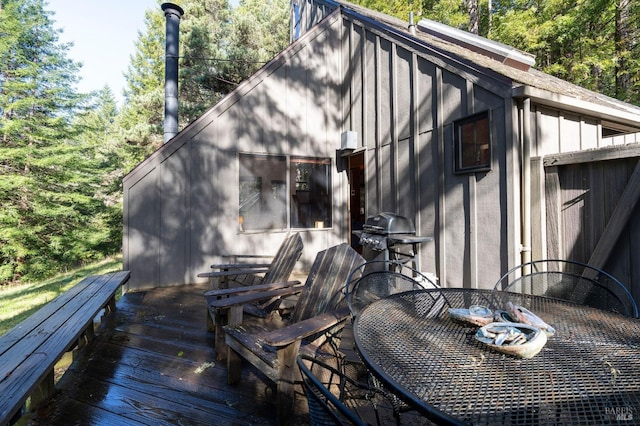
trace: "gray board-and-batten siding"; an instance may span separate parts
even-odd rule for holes
[[[412,35],[397,20],[365,10],[337,7],[337,3],[320,1],[300,4],[301,36],[282,53],[132,171],[124,180],[125,203],[123,252],[125,265],[131,272],[130,289],[196,282],[196,275],[220,260],[216,255],[227,252],[273,253],[286,232],[241,233],[238,223],[238,152],[334,157],[343,130],[357,131],[359,151],[364,153],[366,168],[366,214],[392,210],[414,219],[419,234],[433,236],[435,240],[420,247],[421,269],[437,274],[442,285],[490,287],[509,266],[519,263],[521,242],[520,177],[523,101],[512,96],[516,90],[535,95],[527,110],[531,125],[530,144],[537,149],[548,146],[546,131],[553,120],[562,128],[575,121],[584,139],[600,144],[609,143],[601,136],[603,119],[608,125],[631,126],[639,116],[634,109],[596,96],[591,92],[566,84],[571,90],[541,72],[514,70],[498,62],[424,34]],[[491,112],[493,154],[491,171],[465,175],[453,175],[453,121],[483,109]],[[348,177],[332,166],[333,206],[333,228],[302,231],[305,247],[300,267],[304,268],[320,249],[348,239]],[[561,150],[571,151],[574,135],[558,132]],[[556,86],[564,91],[543,102],[542,95]],[[588,106],[595,102],[603,103],[590,117]],[[572,100],[566,113],[558,100]],[[610,111],[619,108],[619,124]],[[544,86],[524,89],[523,84]]]
[[[606,161],[614,158],[628,158],[627,163],[633,164],[637,155],[637,145],[640,140],[640,133],[630,133],[638,130],[638,108],[593,92],[542,73],[534,69],[526,70],[509,67],[455,45],[418,33],[417,37],[427,39],[432,49],[438,49],[459,55],[456,63],[465,62],[487,67],[479,78],[467,75],[467,84],[472,81],[471,89],[477,97],[483,88],[491,92],[495,91],[495,86],[490,85],[492,78],[501,81],[505,81],[489,70],[496,69],[503,76],[507,76],[512,87],[511,96],[516,99],[511,105],[517,115],[511,122],[511,132],[507,124],[505,132],[510,137],[504,139],[506,150],[511,142],[514,150],[522,155],[521,142],[527,137],[532,162],[539,161],[546,156],[561,153],[589,152],[594,158],[589,161]],[[581,202],[573,203],[570,210],[565,204],[559,206],[572,225],[564,228],[577,230],[583,235],[579,238],[565,238],[540,244],[541,236],[549,234],[545,227],[552,228],[555,224],[544,220],[532,223],[530,248],[536,258],[554,257],[559,251],[547,247],[563,245],[562,251],[570,258],[586,262],[591,260],[588,255],[591,250],[596,250],[603,244],[598,244],[598,239],[603,233],[601,227],[592,227],[591,220],[606,224],[617,202],[617,195],[609,194],[607,201],[608,209],[602,209],[599,220],[590,217],[568,219],[569,211],[581,209]],[[624,278],[624,282],[630,284],[640,280],[639,274],[634,272],[633,262],[629,262],[638,251],[617,248],[608,254],[611,260],[608,264],[601,259],[597,262],[600,267],[606,266],[617,272]],[[406,23],[367,10],[369,17],[386,24],[386,30],[380,30],[375,34],[402,33],[400,39],[415,37],[401,30]],[[469,239],[469,264],[468,273],[465,277],[465,285],[472,285],[473,273],[481,262],[483,266],[487,253],[476,250],[473,254],[473,247],[477,246],[470,234]],[[466,219],[468,224],[467,233],[474,233],[482,239],[486,234],[486,220],[491,221],[496,217],[488,216],[481,217],[474,223],[474,211],[487,212],[470,208]],[[375,49],[380,47],[368,41],[375,38],[368,29],[360,31],[355,23],[350,34],[352,45],[367,44]],[[417,200],[421,196],[434,198],[433,194],[429,194],[428,175],[428,167],[417,170],[415,180],[420,183],[421,190],[416,193]],[[355,77],[352,82],[360,76],[363,81],[352,84],[353,91],[357,93],[359,85],[367,81],[377,81],[376,69],[364,66],[364,71],[352,73]],[[514,198],[520,200],[522,197],[519,180],[522,174],[517,155],[509,158],[517,162],[513,164]],[[303,7],[299,22],[301,27],[307,27],[302,23],[317,21],[319,12],[305,12]],[[521,227],[519,205],[514,204],[516,210],[507,219],[510,225],[515,223],[515,228]],[[624,176],[624,172],[613,171],[614,166],[610,162],[608,167],[601,165],[601,176],[611,178],[611,173]],[[509,252],[519,251],[522,239],[516,229],[513,233],[515,238]],[[536,204],[529,206],[539,216],[545,216],[545,208],[552,207]],[[416,121],[415,128],[428,121],[429,115],[426,118],[415,112],[412,116]],[[445,179],[450,175],[450,158],[442,162]],[[441,115],[449,113],[444,109],[447,103],[435,104],[432,110],[434,117],[441,105]],[[324,4],[332,2],[317,1],[302,3],[312,11],[314,4]],[[475,198],[473,176],[469,182],[470,199]],[[376,65],[380,65],[375,55],[364,54],[361,63],[373,56]],[[408,102],[400,97],[396,99],[398,105],[416,105]],[[592,242],[589,247],[580,247],[579,239]],[[377,92],[364,89],[362,103],[366,103],[365,96]],[[448,69],[454,73],[459,72],[443,63],[439,62],[442,69]],[[362,131],[367,132],[366,114],[362,120]],[[445,146],[451,142],[450,133],[444,136]],[[519,257],[516,253],[513,261],[509,261],[511,266],[518,262]],[[467,103],[467,110],[473,111],[473,100]],[[399,59],[394,65],[401,68],[403,61]],[[397,78],[398,85],[410,80]],[[500,135],[493,138],[499,148]],[[621,247],[629,246],[628,242],[619,241]],[[377,173],[378,180],[389,173]],[[420,81],[412,85],[420,91]],[[362,22],[367,20],[355,18],[351,22]],[[620,183],[626,181],[624,177],[613,181]],[[593,202],[596,206],[600,200],[593,196]],[[621,235],[638,235],[638,232],[625,233]],[[363,10],[357,6],[349,5],[354,10]],[[509,117],[505,115],[505,124],[509,123]],[[428,164],[429,158],[418,164]],[[441,249],[439,259],[445,259]],[[382,60],[383,70],[388,62]],[[628,267],[620,268],[619,263],[623,263]],[[629,227],[633,230],[634,224],[629,222]],[[357,111],[356,118],[360,116],[362,111]],[[420,128],[419,137],[425,133]],[[381,170],[374,167],[372,173]],[[382,190],[382,196],[390,192]],[[609,152],[617,151],[615,157]],[[399,197],[400,202],[408,197]],[[368,48],[361,47],[362,53]],[[413,75],[405,71],[404,75]],[[360,59],[356,58],[349,65]],[[401,88],[396,91],[402,94]],[[528,120],[523,119],[526,113]],[[359,110],[356,105],[353,110]],[[570,153],[564,156],[570,158]],[[323,5],[318,8],[324,10]],[[396,75],[403,75],[401,71]]]

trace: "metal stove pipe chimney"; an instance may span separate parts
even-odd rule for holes
[[[184,13],[183,9],[176,5],[171,3],[164,3],[160,6],[165,13],[166,21],[166,38],[165,42],[166,46],[165,63],[165,99],[164,122],[164,142],[166,143],[178,133],[178,69],[179,47],[179,26],[181,17]]]

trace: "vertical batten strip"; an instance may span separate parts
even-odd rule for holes
[[[376,104],[375,109],[376,113],[375,134],[375,159],[374,157],[376,171],[380,169],[381,157],[381,148],[382,144],[381,139],[381,124],[380,120],[381,110],[381,85],[380,62],[380,37],[376,34],[375,43],[375,55],[374,60],[376,73],[375,74],[375,78]],[[382,189],[380,179],[375,179],[376,201],[376,210],[380,211],[381,207],[382,193]],[[366,185],[370,185],[368,181]]]
[[[478,288],[478,243],[477,216],[478,212],[477,193],[477,180],[475,172],[468,175],[468,202],[469,220],[468,239],[467,237],[469,257],[468,268],[468,277],[467,281],[470,288]],[[466,79],[466,115],[471,115],[477,112],[475,107],[474,84]]]
[[[354,25],[353,21],[347,21],[349,26],[348,33],[349,55],[348,59],[349,67],[348,77],[350,82],[349,85],[348,101],[349,103],[348,109],[349,125],[349,129],[353,129],[355,125],[352,110],[353,112],[354,96],[354,81],[353,76],[355,72],[354,68],[355,66],[351,58],[354,53]]]
[[[367,42],[368,44],[367,30],[363,27],[363,34],[361,38],[361,68],[362,96],[362,108],[361,112],[362,118],[362,127],[359,136],[362,142],[360,146],[366,146],[365,142],[368,137],[369,122],[368,117],[369,94],[368,90],[369,84],[368,86],[367,59]]]
[[[413,160],[413,169],[411,174],[413,177],[413,196],[415,201],[414,206],[415,211],[413,212],[417,235],[423,235],[422,230],[421,210],[422,204],[420,186],[421,181],[420,176],[420,126],[419,105],[420,93],[418,85],[418,58],[415,52],[412,52],[411,57],[410,71],[411,89],[411,98],[410,143],[412,144]],[[416,270],[421,270],[421,259],[420,249],[421,245],[418,245],[418,252],[415,257],[416,261]]]
[[[437,109],[435,112],[435,123],[437,131],[438,159],[438,220],[439,222],[437,227],[438,237],[437,245],[438,255],[438,271],[440,283],[447,284],[446,251],[447,244],[445,228],[447,223],[446,218],[446,185],[445,178],[446,172],[445,155],[444,127],[442,110],[444,112],[443,83],[442,69],[437,66],[435,80],[436,78],[435,95],[437,98]]]
[[[390,66],[391,105],[390,105],[392,121],[391,122],[391,139],[392,177],[392,181],[390,187],[393,188],[393,205],[394,211],[397,211],[399,206],[399,200],[398,181],[399,157],[398,153],[399,149],[398,133],[398,112],[400,109],[398,106],[398,91],[397,46],[395,43],[391,43]]]

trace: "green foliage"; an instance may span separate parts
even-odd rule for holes
[[[231,15],[230,30],[227,41],[228,47],[228,56],[230,60],[224,70],[227,78],[239,82],[253,73],[265,63],[272,59],[287,46],[289,39],[288,17],[289,13],[289,2],[281,0],[243,0]]]
[[[0,336],[31,315],[45,304],[49,302],[78,283],[82,279],[90,275],[98,275],[110,272],[122,270],[122,256],[115,256],[63,273],[42,281],[19,284],[0,286]]]
[[[130,64],[125,76],[127,80],[127,86],[124,91],[125,103],[117,124],[122,133],[122,137],[129,146],[129,154],[133,156],[133,165],[147,156],[163,143],[164,97],[164,62],[165,18],[159,6],[156,10],[148,10],[145,14],[145,21],[146,31],[137,35],[135,54],[130,57]]]
[[[227,0],[216,0],[205,2],[198,0],[184,0],[176,3],[185,11],[180,24],[180,49],[179,78],[180,128],[184,127],[196,119],[287,46],[289,38],[288,14],[289,2],[285,0],[242,0],[234,10]],[[136,53],[131,59],[131,65],[127,74],[126,104],[122,112],[119,123],[131,154],[140,161],[163,143],[164,97],[164,41],[165,17],[159,7],[146,13],[146,31],[140,34],[136,43]]]
[[[101,146],[103,140],[97,134],[103,135],[110,123],[82,122],[92,104],[91,97],[76,93],[73,88],[79,66],[66,58],[67,45],[58,43],[58,35],[41,0],[11,0],[3,2],[0,33],[7,34],[0,46],[0,262],[0,282],[34,279],[50,275],[65,265],[76,264],[104,256],[108,252],[114,253],[119,247],[118,233],[111,231],[118,204],[107,205],[106,200],[113,197],[115,179],[108,183],[102,173],[119,166]],[[108,92],[102,101],[108,105]],[[100,117],[109,117],[102,110]],[[115,104],[111,95],[111,107]],[[116,114],[112,107],[110,114]]]
[[[416,0],[393,0],[389,1],[375,0],[362,0],[353,2],[366,7],[401,19],[408,20],[410,12],[413,12],[417,15],[421,15],[431,11],[435,2],[431,3],[426,2],[422,3]]]
[[[125,173],[163,144],[165,17],[159,5],[145,14],[145,30],[138,34],[135,54],[130,57],[124,103],[119,109],[109,87],[92,94],[78,94],[74,88],[80,65],[65,57],[70,46],[59,42],[44,0],[0,0],[0,283],[31,280],[47,276],[68,265],[84,263],[120,251],[122,227],[121,181]],[[538,69],[593,90],[640,105],[640,0],[613,2],[602,0],[353,0],[365,6],[408,21],[409,12],[462,29],[471,27],[470,11],[477,3],[478,33],[536,55]],[[289,0],[242,0],[234,9],[227,0],[182,0],[177,3],[186,11],[181,21],[180,74],[179,78],[180,128],[184,128],[287,46],[289,38]]]
[[[135,54],[130,57],[124,105],[119,110],[109,87],[92,94],[77,94],[74,87],[80,65],[66,58],[69,45],[58,42],[58,33],[43,0],[0,0],[0,283],[32,280],[51,275],[61,268],[90,261],[119,251],[122,238],[122,218],[121,181],[125,173],[159,147],[163,140],[165,17],[159,5],[145,14],[145,30],[138,35]],[[185,0],[178,3],[186,11],[181,23],[180,83],[181,127],[195,119],[285,47],[288,41],[288,0],[244,1],[234,10],[226,0]]]

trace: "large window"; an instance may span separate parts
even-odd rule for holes
[[[295,228],[322,228],[331,226],[331,160],[302,157],[273,156],[249,154],[239,154],[239,221],[243,230],[261,230]]]

